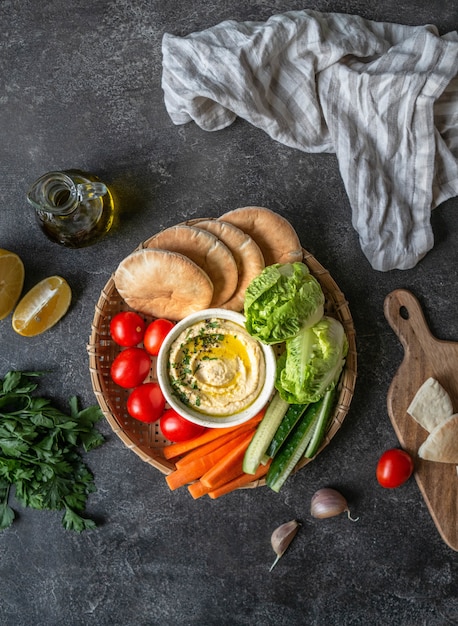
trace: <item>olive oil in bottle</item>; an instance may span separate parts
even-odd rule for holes
[[[61,172],[55,171],[43,175],[33,184],[27,194],[27,200],[34,208],[39,226],[50,240],[61,245],[72,248],[78,248],[92,245],[101,239],[111,228],[114,218],[114,203],[112,195],[108,187],[93,174],[75,170],[66,170]]]

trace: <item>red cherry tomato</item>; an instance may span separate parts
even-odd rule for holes
[[[389,488],[394,488],[398,487],[407,481],[410,477],[414,468],[414,463],[411,457],[406,451],[399,449],[389,449],[383,453],[378,462],[376,470],[376,476],[379,483],[382,487]]]
[[[110,370],[111,376],[114,382],[124,388],[133,388],[138,386],[144,381],[150,370],[151,364],[151,359],[147,352],[143,349],[138,347],[129,347],[119,353],[114,360]]]
[[[157,356],[164,340],[167,335],[174,326],[174,323],[170,320],[159,318],[150,323],[146,329],[143,340],[145,349],[153,356]]]
[[[132,311],[118,312],[111,320],[110,325],[110,334],[113,340],[119,345],[125,347],[131,347],[135,346],[141,342],[145,333],[146,323],[140,315]]]
[[[201,434],[207,430],[206,427],[194,423],[187,420],[180,415],[173,409],[167,409],[160,418],[160,428],[163,434],[169,441],[178,442],[189,440]]]
[[[142,384],[134,389],[130,394],[127,401],[127,409],[129,414],[134,418],[143,422],[150,423],[157,421],[163,413],[166,402],[158,383],[154,382],[148,382]]]

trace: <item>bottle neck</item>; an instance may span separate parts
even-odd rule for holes
[[[77,207],[80,201],[77,187],[69,176],[60,172],[52,172],[39,178],[27,194],[28,202],[37,210],[51,213],[57,215],[67,215],[73,212]]]

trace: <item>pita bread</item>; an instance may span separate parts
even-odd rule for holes
[[[418,456],[424,460],[455,464],[458,463],[458,413],[448,417],[445,421],[434,428],[420,447],[418,451]]]
[[[407,413],[413,417],[417,423],[429,432],[442,423],[454,413],[453,409],[452,400],[447,392],[436,379],[429,377],[418,390],[407,409]]]
[[[239,311],[243,310],[245,290],[251,281],[262,272],[265,266],[264,257],[259,247],[253,239],[241,229],[229,223],[211,219],[197,222],[193,224],[196,228],[200,228],[210,232],[223,242],[231,252],[235,260],[238,271],[238,282],[235,292],[229,300],[223,303],[222,307],[230,310]]]
[[[165,318],[177,321],[190,314],[206,308],[210,305],[213,297],[213,284],[206,273],[186,256],[165,250],[147,249],[141,249],[132,253],[121,262],[115,272],[114,277],[115,285],[120,295],[131,308],[144,314],[159,318]]]
[[[262,207],[249,206],[233,210],[220,216],[219,220],[233,224],[252,237],[262,251],[266,266],[278,263],[290,263],[303,260],[303,253],[301,244],[298,236],[292,225],[282,216],[269,209]]]
[[[146,247],[167,250],[185,255],[197,265],[208,275],[214,286],[213,297],[210,307],[218,307],[228,300],[234,293],[238,283],[238,272],[235,260],[229,249],[215,236],[207,231],[186,225],[177,225],[166,229],[150,238],[146,243]]]

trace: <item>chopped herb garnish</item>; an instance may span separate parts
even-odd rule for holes
[[[206,319],[198,330],[193,326],[186,332],[184,341],[179,345],[178,354],[173,362],[169,362],[169,368],[173,375],[171,382],[174,393],[180,401],[187,405],[193,404],[198,408],[201,404],[201,398],[199,394],[199,384],[192,376],[200,369],[202,361],[212,361],[220,358],[217,354],[211,355],[214,351],[219,349],[226,338],[225,333],[214,331],[220,327],[220,320]]]

